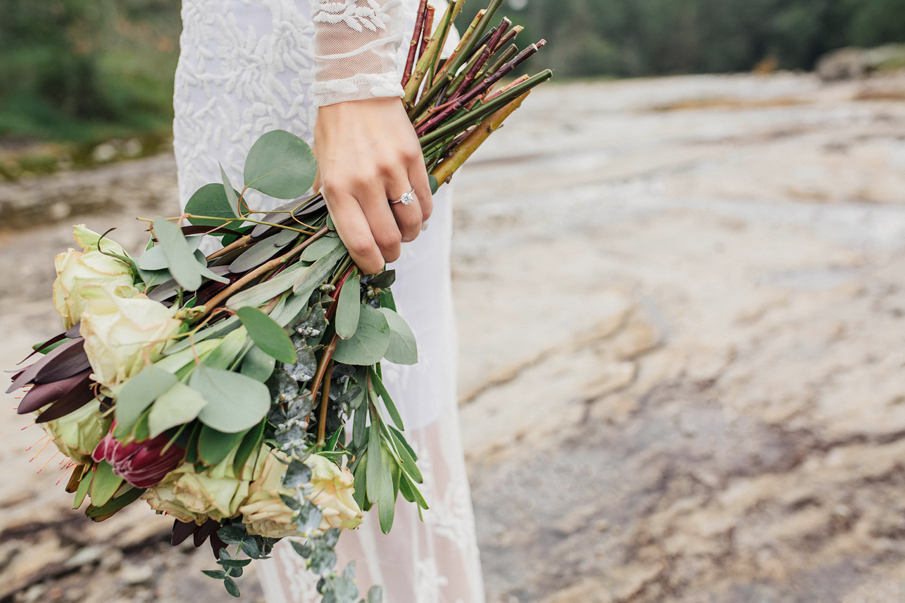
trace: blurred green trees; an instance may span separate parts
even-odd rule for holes
[[[0,5],[0,136],[18,136],[83,141],[166,129],[172,118],[172,80],[178,53],[180,0],[1,0]]]
[[[502,11],[526,28],[524,36],[529,39],[546,38],[550,44],[538,57],[532,68],[544,62],[561,76],[635,76],[703,72],[748,71],[766,58],[784,69],[811,69],[819,57],[827,51],[848,45],[873,46],[889,42],[905,42],[905,0],[526,0],[507,0]],[[471,0],[462,16],[469,20],[483,3]]]
[[[523,39],[546,38],[551,44],[532,62],[532,68],[553,67],[559,77],[588,76],[637,76],[680,73],[748,71],[764,60],[786,69],[810,69],[826,51],[849,45],[868,46],[905,41],[905,0],[506,0],[502,12],[526,28]],[[178,52],[180,0],[0,0],[0,137],[18,136],[80,141],[168,130],[172,113],[172,83]],[[485,2],[481,0],[468,0],[462,19],[465,23]]]

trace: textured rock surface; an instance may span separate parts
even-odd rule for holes
[[[538,92],[456,180],[454,287],[460,323],[462,424],[473,487],[488,596],[493,603],[796,602],[894,603],[905,597],[905,356],[905,95],[903,76],[822,85],[815,76],[689,77],[557,86]],[[172,552],[164,540],[170,523],[137,507],[98,525],[69,510],[53,464],[34,476],[31,444],[41,435],[10,411],[2,425],[6,477],[0,488],[0,601],[222,601],[220,588],[197,571],[210,566],[207,550]],[[69,217],[33,229],[1,232],[0,364],[13,365],[30,343],[54,332],[56,321],[49,298],[50,255],[70,245]],[[111,214],[86,216],[89,226],[119,225],[117,239],[134,248],[144,241],[134,215],[170,211],[176,183],[171,173],[133,183]],[[113,199],[118,175],[111,171],[87,195]],[[262,599],[253,577],[244,578],[243,601]],[[27,182],[35,199],[60,182]]]

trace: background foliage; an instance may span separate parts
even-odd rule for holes
[[[822,53],[847,45],[870,46],[905,40],[905,0],[508,0],[503,11],[526,28],[526,39],[546,38],[550,44],[532,65],[556,69],[558,77],[601,76],[619,77],[700,72],[748,71],[765,59],[774,60],[780,68],[810,69]],[[172,80],[178,54],[180,0],[3,0],[0,4],[0,137],[20,136],[52,140],[89,141],[169,129],[171,117]],[[484,3],[471,2],[463,17],[468,18]]]
[[[178,52],[178,37],[181,26],[179,15],[180,0],[3,0],[0,4],[0,137],[21,136],[53,140],[89,141],[169,128],[172,117],[172,83]]]

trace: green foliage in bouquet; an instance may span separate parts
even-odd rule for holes
[[[278,539],[299,535],[307,540],[291,544],[316,575],[325,601],[355,603],[354,564],[337,573],[334,548],[342,530],[356,528],[373,508],[384,534],[392,528],[398,496],[427,510],[416,452],[406,439],[402,416],[384,384],[381,361],[410,366],[419,360],[415,335],[397,311],[391,289],[396,273],[362,274],[338,237],[321,194],[305,196],[318,171],[313,153],[305,142],[289,132],[271,131],[250,148],[238,188],[221,168],[221,181],[203,186],[190,198],[181,217],[147,219],[151,240],[137,259],[106,237],[77,225],[74,238],[82,249],[57,256],[54,301],[67,331],[34,348],[44,357],[16,374],[10,390],[31,385],[17,410],[34,413],[72,463],[68,491],[75,493],[75,508],[90,500],[85,514],[100,522],[141,497],[156,511],[174,517],[173,545],[192,537],[196,547],[209,540],[220,568],[204,573],[221,581],[232,596],[240,594],[235,580],[252,560],[267,557]],[[433,9],[422,2],[404,76],[406,106],[420,139],[434,188],[446,181],[549,72],[517,79],[496,91],[493,86],[539,48],[537,44],[519,52],[508,45],[519,31],[505,19],[490,28],[497,0],[469,26],[453,56],[442,62],[438,55],[463,0],[454,0],[431,37]],[[250,190],[288,202],[270,212],[251,210],[246,199]],[[207,256],[201,250],[204,237],[218,238],[221,248]],[[367,594],[368,603],[381,600],[377,586]]]

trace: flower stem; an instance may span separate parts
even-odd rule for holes
[[[435,130],[423,136],[419,140],[423,148],[453,133],[460,132],[477,123],[496,111],[516,97],[528,90],[552,77],[552,71],[544,70],[489,102],[482,105],[478,108],[442,125]]]
[[[316,375],[312,383],[311,400],[313,406],[322,380],[323,380],[328,364],[331,360],[338,341],[338,335],[334,333],[333,337],[325,349],[320,361]],[[322,425],[326,422],[322,420],[318,427],[319,437],[319,443],[323,437],[321,434]],[[325,416],[325,410],[321,409],[320,416]]]
[[[327,233],[328,229],[325,225],[320,230],[305,241],[291,250],[287,253],[263,264],[257,268],[249,272],[226,288],[206,303],[206,311],[198,317],[203,318],[214,308],[220,304],[237,291],[258,277],[272,270],[281,266],[300,253],[312,243]]]
[[[431,173],[439,183],[448,182],[455,172],[494,131],[500,128],[504,120],[521,105],[530,92],[530,89],[506,105],[495,113],[484,123],[473,131],[453,150],[452,154],[436,167]]]
[[[320,445],[324,444],[326,433],[326,427],[327,411],[329,403],[329,398],[330,384],[332,376],[332,371],[334,363],[331,358],[326,367],[324,378],[324,385],[319,412],[318,435],[317,443]],[[331,357],[336,344],[331,342],[332,348],[328,350]],[[328,353],[325,350],[325,355]]]
[[[442,24],[430,39],[424,51],[424,53],[418,61],[411,77],[407,83],[404,89],[405,94],[403,99],[407,109],[412,107],[414,102],[428,69],[434,62],[434,60],[441,50],[440,44],[442,39],[444,39],[449,27],[448,24],[452,17],[454,7],[451,3],[444,14]]]
[[[206,260],[210,261],[225,255],[233,251],[247,246],[254,238],[249,235],[245,235],[229,245],[224,247],[208,256]]]
[[[427,0],[421,0],[419,5],[414,32],[410,45],[404,70],[401,83],[404,89],[411,76],[412,70],[417,52],[419,39],[421,35],[425,10],[426,8]]]

